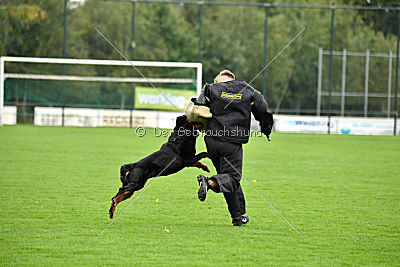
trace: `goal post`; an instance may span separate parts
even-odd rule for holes
[[[0,59],[0,126],[3,126],[3,118],[4,100],[4,80],[5,82],[4,73],[4,63],[5,59],[6,58],[2,57]]]
[[[148,87],[153,87],[153,84],[194,84],[198,96],[201,91],[202,85],[202,63],[180,62],[167,62],[145,61],[106,60],[90,59],[45,58],[25,57],[13,57],[5,56],[0,58],[0,126],[3,126],[3,116],[5,88],[5,83],[6,79],[38,80],[51,81],[93,82],[108,83],[132,83],[144,85]],[[78,66],[87,65],[125,67],[133,68],[135,74],[134,77],[113,77],[86,75],[55,75],[47,73],[14,73],[7,71],[6,63],[39,64],[74,65]],[[139,72],[141,67],[168,68],[188,68],[195,69],[195,78],[189,77],[147,77],[143,76],[134,69],[139,66]]]

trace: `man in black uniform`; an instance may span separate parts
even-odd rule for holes
[[[197,99],[196,105],[205,105],[209,107],[213,117],[209,119],[205,139],[208,154],[218,174],[208,178],[202,175],[197,177],[199,183],[198,196],[200,201],[204,201],[208,190],[210,189],[216,193],[223,192],[232,220],[233,226],[240,226],[249,222],[249,217],[244,215],[246,211],[244,195],[240,184],[242,169],[243,152],[242,145],[248,142],[250,132],[251,112],[260,124],[261,132],[266,135],[268,139],[272,129],[273,123],[273,116],[264,97],[259,92],[243,81],[235,80],[234,74],[227,70],[223,70],[215,79],[213,84],[206,84],[202,92]]]

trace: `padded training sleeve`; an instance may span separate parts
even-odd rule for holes
[[[209,104],[206,98],[207,96],[209,99],[209,88],[208,84],[205,84],[200,94],[197,98],[195,104],[198,105],[202,105],[209,106]]]

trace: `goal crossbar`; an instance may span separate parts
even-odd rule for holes
[[[115,60],[109,60],[87,59],[79,59],[57,58],[46,58],[24,57],[14,57],[4,56],[6,57],[1,57],[3,61],[8,62],[36,63],[64,64],[72,64],[95,65],[102,65],[125,66],[136,66],[159,67],[176,67],[197,68],[201,68],[202,64],[201,63],[181,62],[167,62],[145,61],[137,61]]]
[[[147,82],[156,83],[191,83],[194,81],[191,79],[169,78],[138,78],[122,77],[124,78],[118,77],[110,77],[88,76],[81,76],[59,75],[55,75],[33,74],[27,74],[9,73],[5,73],[4,78],[30,79],[43,80],[79,81],[84,81],[107,82],[121,82],[144,83],[149,83]]]

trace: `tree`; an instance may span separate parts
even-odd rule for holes
[[[368,12],[358,11],[362,18],[365,24],[371,25],[375,31],[379,31],[383,33],[385,37],[390,34],[397,36],[397,31],[398,11],[394,11],[384,10],[386,11],[374,12]],[[383,7],[387,6],[400,7],[400,2],[397,0],[371,0],[365,1],[367,6],[376,6]]]

